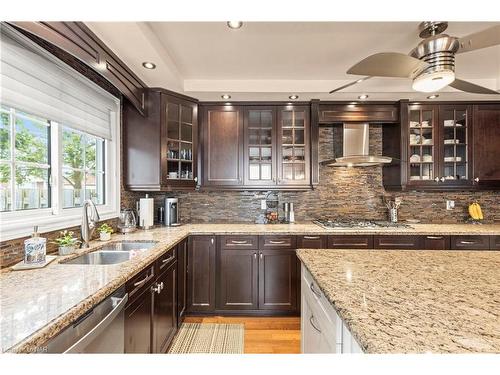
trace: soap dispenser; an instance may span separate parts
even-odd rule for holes
[[[33,232],[32,237],[24,241],[24,250],[25,248],[24,257],[24,264],[36,264],[45,263],[46,259],[46,238],[39,237],[38,230],[38,226],[35,226]]]

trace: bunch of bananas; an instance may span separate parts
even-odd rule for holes
[[[480,205],[476,202],[472,203],[471,203],[468,208],[469,213],[472,219],[477,220],[483,220],[483,214]]]

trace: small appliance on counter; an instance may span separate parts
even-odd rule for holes
[[[295,222],[294,213],[294,204],[291,202],[285,202],[284,204],[283,202],[284,218],[284,223],[288,223],[290,224]]]
[[[123,209],[120,213],[118,228],[122,234],[132,232],[136,230],[137,219],[135,214],[133,210],[131,209]]]
[[[178,198],[166,197],[164,201],[164,225],[169,226],[177,226],[181,225],[179,218],[179,207]]]
[[[139,203],[139,210],[138,208],[139,216],[139,226],[143,229],[149,229],[153,226],[154,222],[154,198],[149,198],[149,194],[146,194],[145,198],[140,198]]]

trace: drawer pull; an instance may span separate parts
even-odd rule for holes
[[[441,236],[426,236],[427,239],[434,240],[440,240],[444,238]]]
[[[135,288],[136,287],[137,287],[143,284],[148,280],[149,276],[150,275],[146,275],[145,278],[133,284]]]
[[[313,240],[319,240],[320,238],[320,236],[305,236],[302,238],[306,239]]]
[[[162,259],[162,263],[167,263],[174,259],[176,257],[173,255],[168,258],[163,260]]]
[[[269,243],[272,244],[284,244],[287,243],[283,240],[279,241],[269,240]]]
[[[333,245],[338,246],[367,246],[367,243],[365,242],[361,243],[333,243]]]
[[[314,323],[314,315],[311,314],[310,319],[309,317],[309,321],[311,325],[314,329],[320,333],[321,333],[321,330],[317,327],[316,326]]]
[[[310,288],[313,293],[314,294],[319,298],[321,298],[321,293],[317,292],[314,287],[314,283],[312,281],[310,284]]]
[[[246,240],[231,240],[231,243],[236,244],[246,244],[249,242]]]
[[[460,243],[461,244],[470,245],[478,243],[475,241],[471,241],[461,240]]]

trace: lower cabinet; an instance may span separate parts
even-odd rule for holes
[[[403,250],[410,249],[414,249],[416,250],[421,249],[421,236],[415,235],[375,235],[373,241],[375,249],[399,249]]]
[[[151,345],[152,317],[153,312],[152,293],[148,287],[144,292],[135,299],[125,310],[125,353],[151,353],[152,351]]]
[[[219,249],[218,254],[218,271],[219,279],[217,285],[217,309],[228,310],[258,310],[258,250]]]
[[[297,259],[295,250],[277,250],[270,249],[268,250],[259,250],[259,310],[266,310],[285,311],[292,312],[297,310]]]
[[[215,259],[216,253],[215,236],[189,236],[188,253],[188,304],[187,311],[192,312],[210,312],[215,310],[215,269],[216,265]]]
[[[301,273],[301,347],[302,353],[362,353],[363,351],[333,307],[323,294],[307,269],[302,266]]]
[[[187,240],[183,240],[177,247],[177,322],[178,328],[183,320],[186,312],[187,306],[187,271],[188,263],[187,244]]]
[[[451,250],[490,250],[490,240],[489,236],[473,235],[451,235]]]
[[[154,311],[153,312],[153,353],[165,353],[177,330],[177,289],[176,270],[177,266],[174,262],[159,276],[156,283],[152,287]]]
[[[422,249],[429,250],[446,250],[450,249],[450,238],[449,236],[441,235],[429,235],[425,236],[421,236],[422,238],[421,240],[422,244]]]

